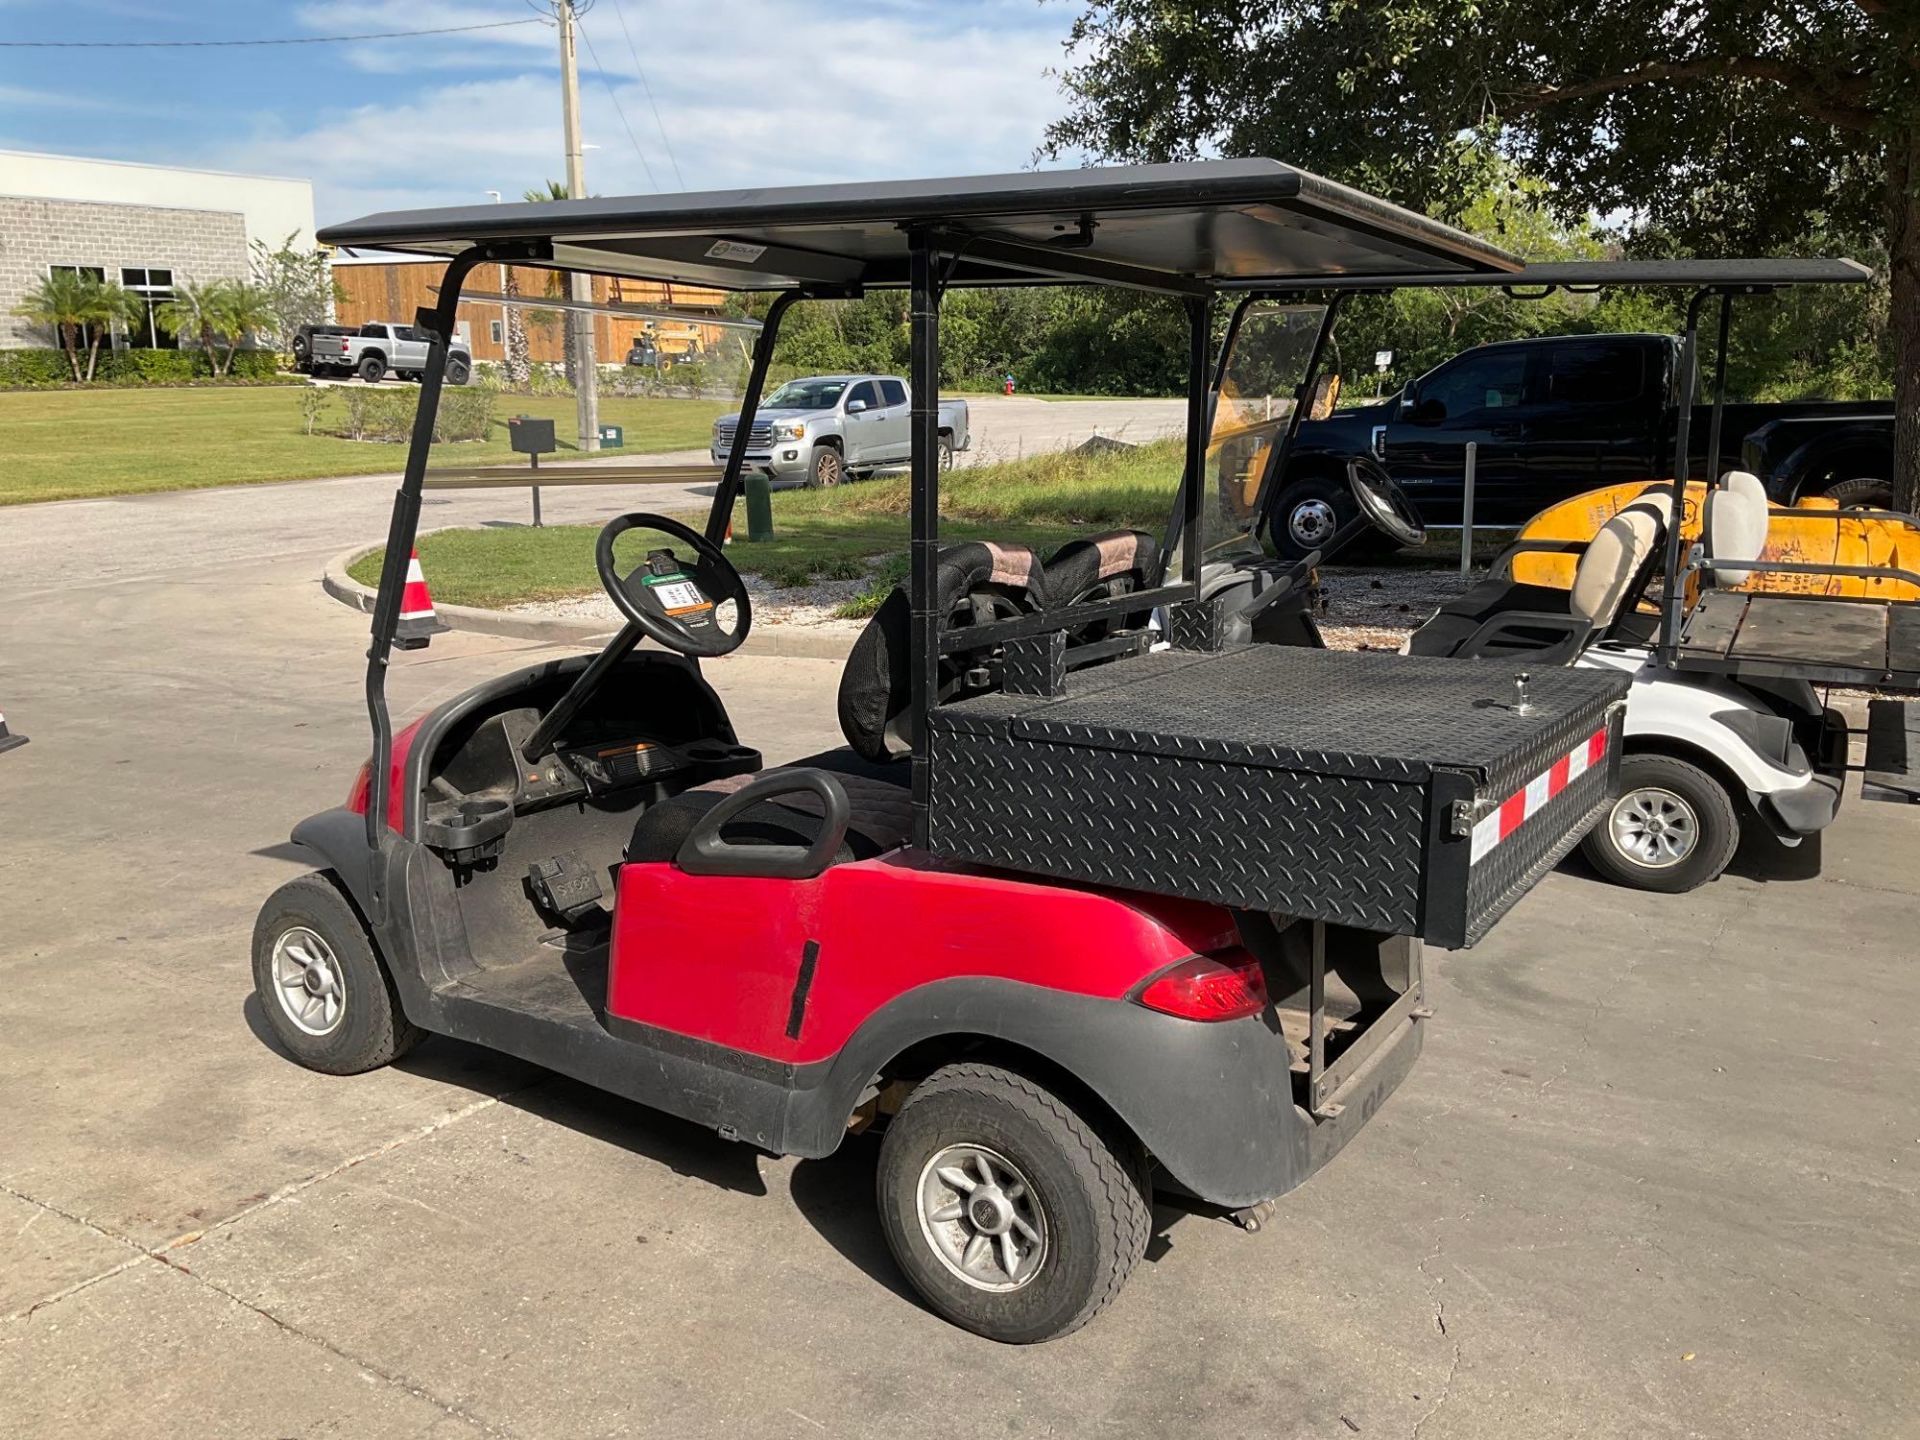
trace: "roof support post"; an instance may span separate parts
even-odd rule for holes
[[[798,291],[782,291],[772,302],[756,344],[723,476],[710,511],[705,533],[708,542],[717,544],[722,541],[739,491],[752,421],[758,409],[771,359],[784,316],[790,306],[802,296]]]
[[[1685,495],[1690,463],[1691,423],[1699,377],[1698,330],[1704,305],[1714,292],[1711,287],[1696,291],[1689,303],[1679,365],[1671,517],[1667,527],[1663,572],[1664,581],[1660,651],[1669,664],[1678,646],[1685,605],[1680,576]]]
[[[1183,302],[1189,325],[1188,386],[1186,449],[1183,490],[1182,580],[1194,587],[1194,597],[1198,598],[1203,546],[1201,517],[1205,482],[1205,465],[1211,416],[1209,366],[1211,296],[1189,298]]]
[[[415,321],[431,332],[403,477],[395,496],[372,621],[365,690],[374,739],[365,827],[370,848],[378,853],[386,821],[392,741],[391,722],[385,695],[385,680],[412,549],[416,539],[422,489],[462,286],[469,272],[492,256],[485,247],[473,247],[450,259],[433,308],[422,308]],[[383,869],[377,864],[371,868],[375,909],[385,908]]]
[[[1726,390],[1730,325],[1734,296],[1732,291],[1723,290],[1720,295],[1712,406],[1710,420],[1705,478],[1709,491],[1717,485],[1720,478],[1720,460]],[[1704,507],[1702,521],[1704,528]]]
[[[910,291],[910,599],[911,603],[910,708],[913,747],[911,779],[912,843],[923,850],[930,844],[930,714],[938,698],[938,665],[942,619],[936,608],[936,574],[939,539],[938,479],[939,289],[936,278],[937,253],[933,236],[924,229],[909,231]]]

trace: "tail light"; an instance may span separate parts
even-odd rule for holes
[[[348,793],[345,808],[354,813],[365,815],[370,799],[371,759],[361,766]]]
[[[1133,997],[1139,1004],[1158,1012],[1196,1021],[1211,1022],[1242,1018],[1260,1013],[1269,1002],[1265,979],[1258,960],[1243,954],[1225,960],[1199,955],[1177,962],[1146,982]]]

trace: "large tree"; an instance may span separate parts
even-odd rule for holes
[[[1449,217],[1484,187],[1487,169],[1510,161],[1546,180],[1563,215],[1630,213],[1634,226],[1701,255],[1788,252],[1828,235],[1883,236],[1895,357],[1897,482],[1904,509],[1920,508],[1920,0],[1094,0],[1075,23],[1064,81],[1070,110],[1048,133],[1049,147],[1141,161],[1214,153],[1275,155]]]

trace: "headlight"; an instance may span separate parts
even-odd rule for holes
[[[802,421],[776,422],[773,427],[773,434],[776,439],[783,440],[798,440],[804,438],[806,430],[806,422]]]

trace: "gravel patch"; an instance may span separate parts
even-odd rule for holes
[[[1456,570],[1390,566],[1386,567],[1324,567],[1320,572],[1319,625],[1330,648],[1398,651],[1410,632],[1424,622],[1441,603],[1459,594],[1465,588]]]

